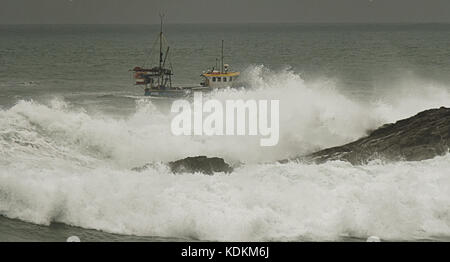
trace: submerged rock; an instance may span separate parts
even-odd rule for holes
[[[215,157],[211,158],[204,156],[199,156],[195,157],[190,157],[172,162],[167,163],[159,162],[154,162],[148,163],[142,166],[133,168],[130,170],[137,172],[142,172],[148,169],[152,169],[163,172],[167,172],[168,167],[172,173],[195,173],[197,172],[206,174],[211,175],[215,172],[222,172],[229,173],[233,171],[233,168],[224,161],[224,159]]]
[[[168,163],[168,165],[173,173],[194,173],[198,172],[206,174],[211,175],[216,172],[222,172],[229,173],[233,171],[233,168],[224,161],[224,159],[215,157],[209,158],[205,156],[199,156],[195,157],[190,157],[180,160]]]
[[[150,169],[159,170],[159,171],[167,169],[167,167],[164,163],[160,162],[151,162],[139,167],[135,167],[130,170],[137,172],[142,172],[148,169]]]
[[[440,107],[442,108],[428,110],[421,112],[414,116],[397,122],[393,124],[387,124],[371,132],[368,136],[348,144],[341,146],[325,149],[301,158],[303,160],[321,163],[331,160],[340,160],[347,161],[353,164],[363,164],[375,159],[379,159],[393,161],[401,160],[412,161],[418,161],[433,158],[448,153],[450,142],[450,108]]]

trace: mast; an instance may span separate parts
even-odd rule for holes
[[[223,73],[224,69],[224,40],[222,40],[221,55],[221,73]]]
[[[163,76],[162,82],[165,87],[167,83],[167,79],[164,79],[165,69],[166,60],[168,56],[170,48],[169,46],[168,46],[165,54],[162,66],[164,71]],[[169,87],[171,87],[171,73],[167,74],[169,75]]]
[[[162,45],[163,29],[163,16],[164,16],[161,12],[160,15],[160,31],[159,40],[160,40],[159,42],[160,46],[159,50],[160,56],[159,66],[161,69],[163,61]]]
[[[160,25],[159,44],[159,69],[160,75],[158,78],[159,85],[162,85],[164,81],[164,74],[162,66],[163,64],[163,54],[162,49],[163,31],[163,20],[164,14],[161,13],[159,14],[160,18]]]

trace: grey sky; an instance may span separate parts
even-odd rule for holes
[[[31,24],[35,23],[52,24],[62,23],[67,24],[91,24],[104,23],[127,24],[138,24],[157,23],[160,9],[166,13],[168,23],[212,23],[269,22],[304,22],[308,23],[321,22],[357,22],[450,22],[450,0],[219,0],[61,0],[0,0],[0,24]]]

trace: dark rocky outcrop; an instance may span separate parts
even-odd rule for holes
[[[229,173],[233,171],[233,168],[224,161],[224,159],[215,157],[209,158],[205,156],[199,156],[195,157],[190,157],[180,160],[168,163],[168,165],[173,173],[194,173],[198,172],[206,174],[211,175],[216,172],[222,172]]]
[[[224,161],[224,159],[215,157],[211,158],[204,156],[199,156],[195,157],[190,157],[172,162],[167,163],[159,162],[152,162],[139,167],[132,168],[131,171],[142,172],[150,168],[158,170],[165,169],[169,167],[170,171],[174,173],[197,173],[195,172],[211,175],[217,172],[223,172],[228,173],[233,172],[233,168]]]
[[[450,108],[442,108],[436,109],[426,110],[412,117],[399,121],[394,124],[387,124],[373,131],[366,137],[345,145],[326,149],[325,149],[298,159],[320,163],[331,160],[342,160],[347,161],[353,164],[363,164],[374,159],[379,159],[391,161],[403,160],[410,161],[418,161],[433,158],[433,157],[446,154],[449,150],[450,140]]]

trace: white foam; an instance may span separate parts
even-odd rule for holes
[[[206,176],[197,174],[172,175],[163,170],[150,169],[141,173],[100,168],[91,170],[67,171],[48,168],[40,171],[3,168],[0,172],[1,215],[41,224],[48,224],[53,221],[116,233],[149,236],[179,237],[212,240],[336,240],[343,236],[366,238],[371,235],[376,235],[383,239],[422,239],[442,235],[450,235],[450,216],[448,211],[450,179],[450,155],[426,161],[410,163],[402,162],[384,165],[376,164],[360,167],[355,167],[343,162],[333,162],[321,165],[286,164],[252,165],[239,169],[231,175]]]
[[[80,238],[76,236],[69,236],[71,237],[67,238],[66,242],[81,242]]]
[[[365,241],[368,242],[381,242],[381,239],[379,237],[375,236],[371,236]]]
[[[136,113],[128,117],[119,119],[100,114],[93,115],[56,99],[49,106],[29,101],[21,101],[12,108],[0,110],[0,215],[46,225],[54,221],[116,233],[152,236],[184,237],[208,240],[334,240],[346,235],[363,238],[375,235],[385,240],[426,238],[438,235],[450,235],[450,216],[448,210],[450,199],[450,155],[430,160],[410,163],[402,162],[390,164],[376,163],[358,168],[344,162],[332,162],[321,165],[287,164],[257,164],[263,161],[271,161],[350,141],[364,135],[366,131],[399,117],[406,117],[428,107],[448,105],[449,92],[443,87],[436,86],[422,90],[418,84],[414,87],[417,92],[411,94],[364,104],[346,97],[329,81],[304,82],[298,75],[288,71],[275,73],[260,67],[250,69],[250,90],[229,90],[210,94],[217,99],[280,99],[280,143],[277,147],[261,149],[259,140],[246,137],[173,137],[169,129],[171,117],[160,112],[149,100],[138,101]],[[163,166],[148,169],[140,174],[129,169],[153,161],[169,161],[198,154],[224,157],[229,161],[242,161],[248,164],[229,175],[202,176],[193,174],[173,175]],[[420,97],[427,97],[421,102]]]

